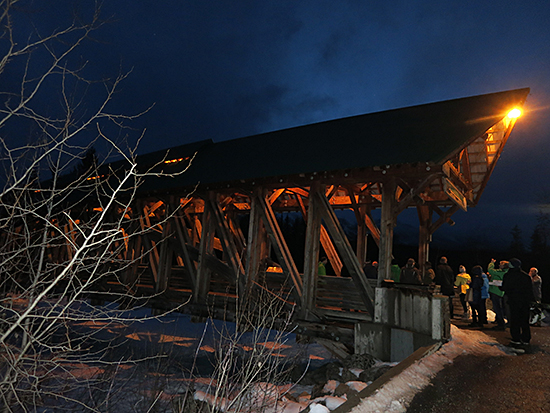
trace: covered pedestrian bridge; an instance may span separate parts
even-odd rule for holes
[[[303,333],[349,342],[358,326],[375,321],[407,329],[432,331],[432,338],[445,338],[445,328],[435,335],[433,323],[444,323],[445,306],[433,306],[427,311],[440,312],[423,324],[409,317],[388,316],[387,312],[415,312],[413,299],[410,310],[393,308],[398,301],[404,305],[405,299],[392,297],[394,304],[388,305],[388,296],[375,293],[389,275],[392,256],[393,233],[398,215],[407,208],[416,208],[419,228],[418,263],[428,261],[431,235],[444,224],[451,224],[454,212],[474,206],[478,203],[515,124],[514,109],[521,109],[530,89],[519,89],[337,119],[223,142],[201,141],[139,156],[136,163],[140,171],[149,173],[137,190],[130,209],[124,210],[123,229],[125,241],[119,255],[125,270],[116,277],[107,277],[102,283],[103,291],[122,291],[136,298],[156,294],[155,305],[171,307],[187,303],[182,309],[195,315],[234,319],[239,311],[239,302],[266,292],[289,311]],[[300,214],[306,224],[302,245],[284,237],[279,217],[286,213]],[[367,234],[374,239],[379,249],[378,281],[367,280],[362,268],[366,254]],[[357,231],[356,248],[352,248],[339,219],[338,210],[352,210]],[[328,256],[334,276],[319,277],[317,271],[320,254]],[[122,160],[100,175],[106,180],[126,167]],[[372,217],[376,209],[380,210],[380,222]],[[424,291],[418,294],[432,300],[431,294]],[[58,250],[60,260],[65,252]]]

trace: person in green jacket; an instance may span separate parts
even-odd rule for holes
[[[506,326],[504,318],[505,310],[504,297],[504,292],[499,288],[502,284],[503,277],[508,272],[510,265],[508,261],[501,261],[497,270],[495,266],[496,259],[492,259],[488,266],[488,271],[490,279],[489,286],[489,293],[493,306],[493,310],[495,313],[495,318],[497,325],[492,329],[501,331],[505,330]]]
[[[321,275],[326,276],[327,274],[326,269],[326,265],[328,262],[328,261],[327,257],[322,257],[318,264],[318,275]]]
[[[392,259],[391,267],[390,268],[391,278],[394,282],[399,283],[400,281],[401,268],[398,264],[396,259]]]

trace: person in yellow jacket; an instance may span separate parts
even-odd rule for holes
[[[463,318],[468,318],[468,305],[466,301],[466,295],[471,279],[470,275],[466,271],[465,267],[462,265],[459,266],[459,271],[456,278],[455,282],[455,286],[459,288],[459,296],[461,304],[463,308]]]

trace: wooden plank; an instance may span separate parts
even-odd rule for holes
[[[335,242],[337,248],[345,263],[356,286],[359,290],[368,312],[372,315],[374,314],[374,292],[368,281],[358,260],[354,253],[340,224],[327,198],[320,193],[313,195],[319,198],[319,207],[322,216]]]
[[[415,363],[422,358],[434,353],[441,347],[442,343],[436,343],[432,345],[419,348],[415,352],[385,373],[360,392],[355,394],[348,394],[348,398],[346,402],[341,405],[332,412],[336,413],[349,413],[365,399],[372,395],[393,378]]]

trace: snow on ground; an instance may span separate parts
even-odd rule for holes
[[[430,384],[431,379],[447,365],[452,363],[457,356],[468,354],[480,355],[501,356],[507,354],[505,347],[500,344],[493,338],[480,331],[472,330],[462,330],[451,324],[451,340],[445,344],[436,352],[418,361],[388,382],[372,396],[364,400],[350,412],[353,413],[395,412],[405,412],[408,405],[417,393]]]
[[[416,394],[429,385],[431,379],[447,365],[452,363],[457,356],[469,354],[476,355],[502,356],[508,354],[505,347],[500,344],[493,338],[478,330],[462,330],[452,325],[451,330],[452,338],[437,351],[419,360],[384,385],[370,397],[364,400],[350,412],[354,413],[397,412],[405,412],[408,405]],[[309,405],[311,411],[327,412],[335,409],[341,404],[345,402],[345,397],[336,397],[328,395],[311,400],[302,400],[298,403],[290,401],[284,398],[279,398],[270,411],[277,412],[300,412]],[[325,385],[324,392],[331,394],[340,383],[332,380]],[[204,394],[200,394],[198,398],[204,400]],[[357,384],[357,382],[351,382],[347,385]]]

